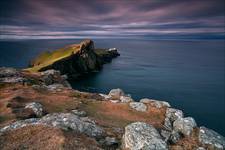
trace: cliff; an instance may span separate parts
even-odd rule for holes
[[[183,111],[173,108],[168,102],[144,98],[140,100],[135,100],[120,89],[113,89],[107,94],[82,92],[72,89],[66,80],[66,76],[55,70],[49,70],[42,72],[31,72],[19,70],[12,68],[0,68],[0,149],[4,150],[7,149],[69,149],[95,150],[106,149],[139,150],[143,149],[150,150],[181,150],[223,150],[225,147],[225,138],[212,130],[205,127],[198,127],[193,117],[185,117]]]
[[[60,49],[56,50],[52,52],[45,52],[43,53],[33,60],[32,60],[30,64],[30,68],[26,69],[28,71],[35,72],[40,71],[44,71],[49,69],[53,69],[58,70],[63,74],[67,74],[70,77],[76,77],[85,73],[93,72],[94,71],[98,71],[102,68],[103,64],[109,62],[114,58],[118,56],[119,56],[119,54],[116,49],[95,49],[94,42],[91,40],[85,40],[78,44],[73,44]]]

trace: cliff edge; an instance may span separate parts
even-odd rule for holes
[[[119,54],[117,50],[118,49],[95,49],[94,42],[91,40],[85,40],[78,44],[73,44],[60,49],[56,50],[52,52],[45,52],[39,55],[39,56],[32,60],[29,66],[30,68],[26,69],[27,71],[36,72],[44,71],[49,69],[53,69],[58,70],[63,74],[67,74],[70,77],[76,77],[85,73],[87,73],[95,71],[99,71],[105,63],[109,62],[114,58],[120,55]]]

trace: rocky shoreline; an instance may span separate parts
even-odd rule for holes
[[[100,149],[128,149],[133,150],[146,149],[153,150],[176,149],[197,149],[195,150],[212,149],[221,150],[225,148],[225,142],[224,137],[212,130],[205,127],[198,127],[193,117],[184,117],[184,113],[180,110],[171,107],[169,103],[164,101],[154,100],[146,98],[142,99],[138,102],[134,101],[130,96],[126,94],[120,89],[112,89],[109,94],[80,92],[72,89],[66,79],[65,75],[61,76],[59,71],[53,70],[49,70],[39,73],[30,73],[10,68],[0,68],[1,95],[1,117],[11,113],[15,116],[13,119],[6,119],[1,122],[0,137],[1,149],[6,149],[13,148],[7,143],[12,141],[7,141],[9,135],[18,132],[18,130],[31,127],[46,126],[50,128],[57,128],[63,131],[73,131],[93,139],[96,141],[96,147]],[[32,94],[29,90],[34,91],[39,94],[46,91],[47,96],[53,93],[56,95],[55,100],[57,102],[57,97],[64,92],[69,91],[74,94],[71,98],[74,102],[78,101],[80,103],[90,103],[85,100],[91,100],[92,105],[97,105],[101,103],[107,103],[107,105],[113,105],[122,110],[121,106],[126,105],[131,113],[144,115],[144,119],[152,117],[144,114],[151,110],[158,111],[163,116],[163,120],[160,125],[153,124],[138,118],[130,121],[124,125],[116,128],[109,125],[104,125],[99,122],[98,118],[93,117],[92,114],[81,107],[74,107],[74,109],[62,108],[62,111],[51,112],[45,108],[53,104],[46,104],[47,98],[40,101],[25,98],[32,96]],[[19,93],[24,92],[28,97],[17,95],[17,89],[21,91]],[[113,134],[108,131],[109,130],[119,130]],[[4,112],[4,107],[11,110],[8,112]],[[91,149],[87,147],[83,146],[84,149]],[[24,141],[18,144],[24,145]],[[32,145],[26,145],[28,147],[32,147]],[[88,106],[89,110],[92,106]],[[96,110],[97,112],[102,110]]]
[[[139,100],[134,100],[131,96],[120,89],[112,89],[108,94],[83,92],[72,89],[67,79],[73,77],[100,69],[104,63],[110,62],[113,58],[119,55],[116,48],[108,49],[95,49],[93,41],[87,40],[78,45],[69,46],[69,53],[72,47],[72,54],[47,64],[45,58],[39,56],[32,63],[28,69],[20,70],[13,68],[0,67],[0,149],[83,149],[98,149],[145,150],[221,150],[225,149],[225,138],[219,134],[212,130],[202,126],[198,126],[194,118],[185,115],[183,111],[172,107],[168,102],[146,98]],[[46,58],[56,56],[53,53]],[[63,49],[64,53],[68,48]],[[45,63],[40,62],[40,60],[45,61]]]

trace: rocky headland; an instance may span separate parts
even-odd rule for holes
[[[202,126],[198,126],[194,118],[185,115],[183,111],[172,107],[168,102],[149,98],[144,98],[140,100],[134,100],[131,96],[120,89],[113,89],[107,93],[94,93],[82,92],[71,88],[67,78],[74,77],[101,69],[103,64],[111,61],[111,59],[119,55],[116,49],[95,49],[93,41],[87,40],[77,45],[72,45],[59,50],[55,53],[43,54],[32,61],[29,69],[20,70],[13,68],[0,67],[0,149],[4,150],[19,149],[88,149],[95,150],[106,149],[137,150],[219,150],[225,149],[225,138],[219,134],[212,130]],[[58,54],[67,53],[62,56]]]

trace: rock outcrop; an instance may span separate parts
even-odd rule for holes
[[[42,54],[33,60],[29,66],[31,67],[26,70],[33,71],[45,71],[51,69],[58,70],[63,74],[67,74],[69,78],[74,78],[85,73],[93,72],[95,71],[99,71],[102,67],[103,64],[106,63],[105,59],[113,60],[111,59],[115,57],[120,55],[119,54],[116,50],[103,50],[100,52],[96,50],[95,52],[94,42],[91,40],[85,40],[80,43],[81,44],[76,44],[70,45],[64,48],[46,54]]]
[[[212,149],[219,150],[224,150],[225,148],[225,138],[217,133],[217,132],[214,131],[205,127],[200,127],[199,136],[199,141],[204,145],[209,145]]]
[[[152,126],[143,122],[136,122],[131,124],[130,124],[125,127],[125,132],[123,136],[123,146],[125,149],[132,150],[168,150],[167,145],[162,139],[160,135],[156,129]]]

